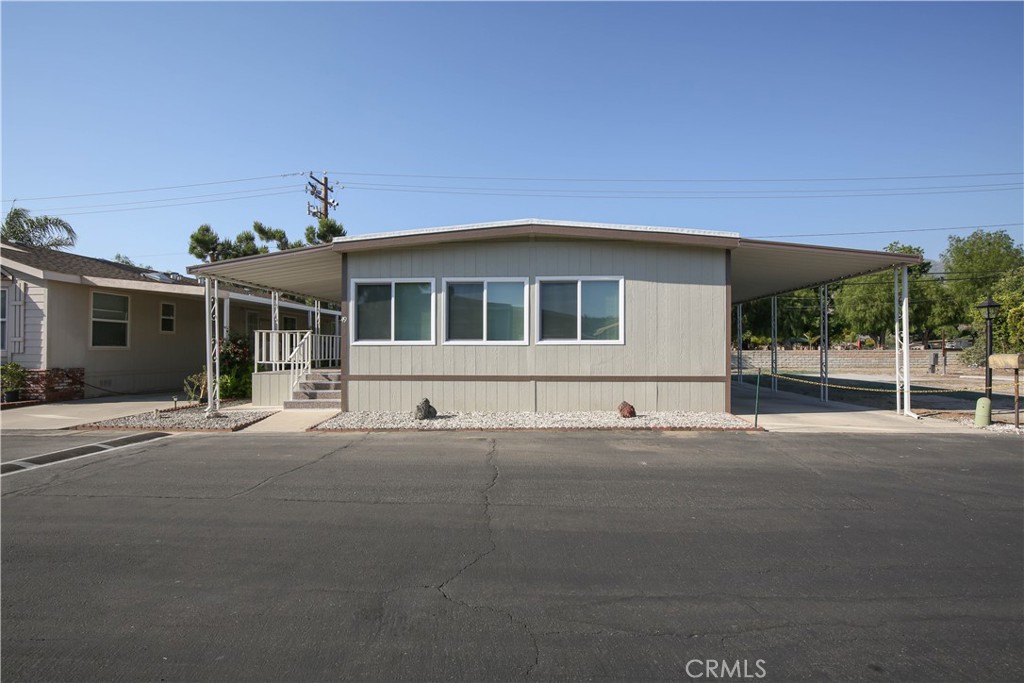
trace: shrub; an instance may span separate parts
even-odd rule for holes
[[[196,373],[185,378],[183,388],[190,402],[200,402],[204,399],[207,385],[207,377],[204,369],[203,371]]]
[[[28,372],[23,366],[18,363],[11,361],[0,366],[0,384],[4,391],[13,391],[23,389],[27,382]]]

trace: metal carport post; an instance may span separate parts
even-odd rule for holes
[[[218,281],[208,275],[204,280],[206,347],[207,403],[206,414],[207,418],[218,416],[219,404],[219,348],[220,332],[218,310],[219,306]]]

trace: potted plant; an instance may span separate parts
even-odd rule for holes
[[[3,392],[3,400],[7,402],[19,401],[20,391],[27,384],[28,371],[21,365],[13,361],[0,365],[0,386]]]

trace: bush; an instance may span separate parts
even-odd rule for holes
[[[221,373],[219,387],[220,399],[245,398],[251,397],[252,387],[252,373],[246,368],[236,367],[226,372]]]
[[[203,371],[196,373],[185,378],[183,388],[188,400],[194,402],[200,402],[204,399],[207,385],[207,377],[204,369]]]
[[[22,389],[26,386],[28,376],[28,372],[21,364],[11,361],[0,366],[0,385],[4,391],[14,391]]]

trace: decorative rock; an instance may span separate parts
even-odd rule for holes
[[[437,415],[437,410],[432,406],[427,398],[425,398],[417,405],[415,412],[415,419],[418,420],[434,419]]]
[[[627,418],[634,418],[637,416],[635,408],[629,403],[624,401],[619,405],[618,410],[620,417]]]

